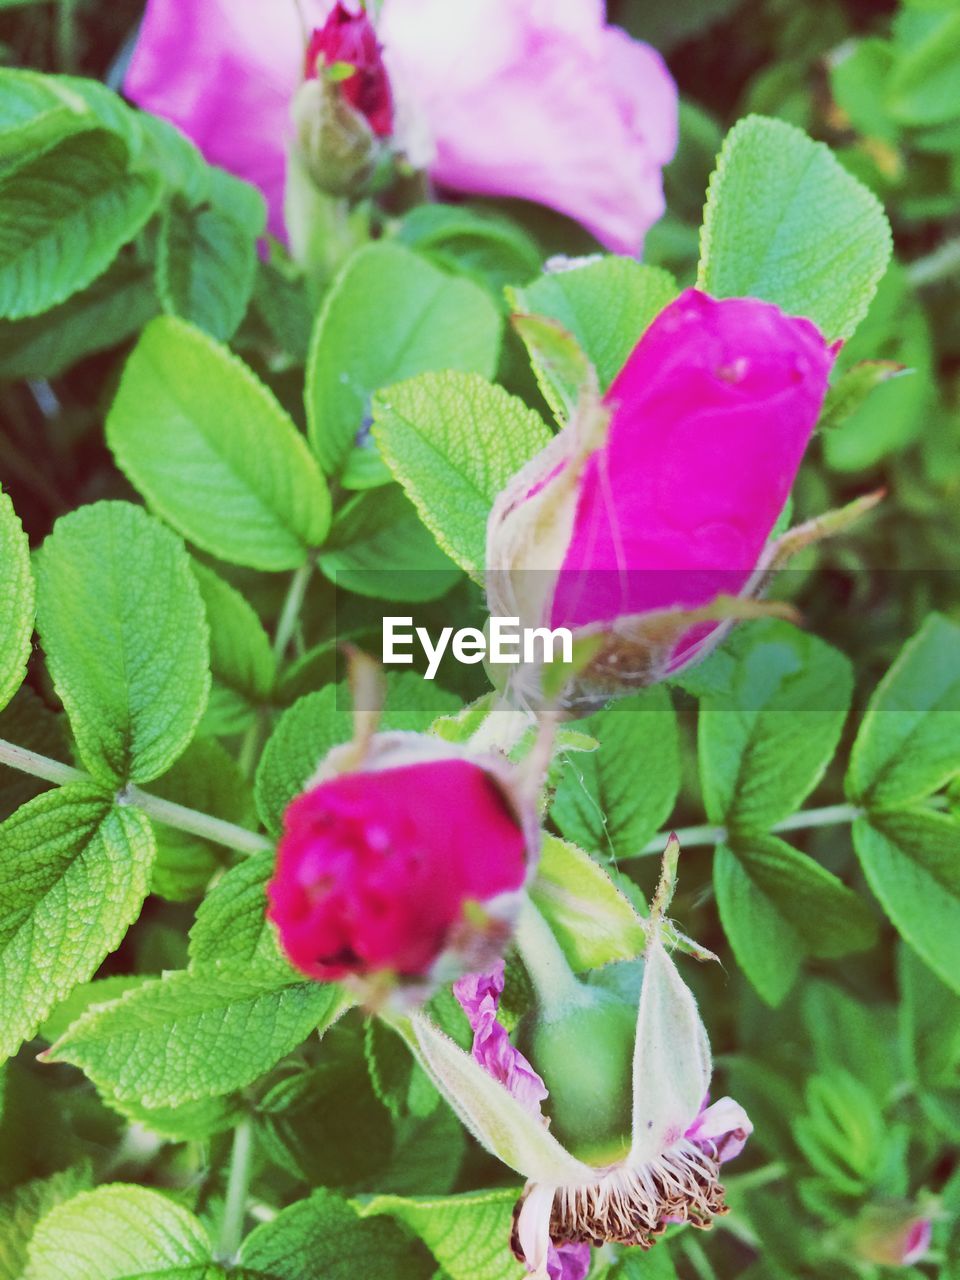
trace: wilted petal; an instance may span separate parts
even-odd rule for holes
[[[591,1264],[591,1250],[588,1244],[565,1244],[558,1247],[551,1245],[547,1261],[547,1275],[550,1280],[585,1280]]]
[[[534,1280],[555,1280],[548,1269],[551,1254],[557,1255],[550,1238],[550,1224],[555,1188],[548,1185],[534,1185],[525,1196],[517,1218],[516,1229],[517,1241],[523,1260]]]
[[[753,1130],[753,1125],[742,1106],[730,1097],[725,1097],[702,1110],[685,1134],[686,1138],[722,1163],[739,1155]]]
[[[683,981],[659,938],[652,937],[647,945],[640,997],[633,1068],[633,1140],[627,1163],[634,1168],[653,1160],[680,1141],[697,1117],[711,1077],[711,1057],[709,1043],[693,996]]]
[[[508,1033],[497,1017],[499,1001],[504,985],[504,962],[500,958],[489,972],[466,975],[453,984],[453,991],[467,1016],[474,1034],[473,1059],[499,1082],[532,1114],[541,1115],[540,1104],[549,1094],[542,1079],[524,1056],[510,1041]]]

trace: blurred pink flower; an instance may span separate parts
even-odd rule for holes
[[[426,975],[464,925],[464,907],[471,902],[481,904],[521,889],[527,874],[528,844],[524,830],[496,779],[481,766],[466,759],[444,758],[343,774],[320,782],[292,801],[285,812],[275,874],[269,885],[269,917],[277,926],[282,947],[293,964],[311,978],[330,979],[388,971],[403,975]]]
[[[385,0],[379,31],[398,104],[398,145],[427,160],[434,181],[457,192],[526,198],[547,205],[583,223],[610,249],[635,254],[663,209],[661,169],[676,149],[678,93],[658,53],[605,23],[603,0],[394,0]],[[269,204],[271,232],[282,235],[285,156],[291,139],[290,104],[302,79],[307,39],[293,0],[150,0],[126,79],[126,92],[140,106],[172,121],[199,145],[207,158],[260,187]],[[305,21],[322,28],[332,8],[330,0],[301,0]]]
[[[324,25],[313,32],[306,54],[305,75],[309,78],[321,74],[325,68],[342,68],[346,74],[339,80],[340,92],[347,103],[364,117],[372,130],[378,137],[388,137],[393,131],[394,116],[391,86],[382,55],[382,50],[370,19],[364,11],[354,12],[343,3],[336,3]],[[352,73],[346,73],[348,68],[353,68]]]

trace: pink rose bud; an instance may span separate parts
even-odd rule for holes
[[[365,119],[377,137],[389,137],[393,128],[394,108],[390,82],[383,59],[381,47],[370,19],[362,7],[354,9],[341,2],[335,5],[324,25],[313,32],[306,55],[305,74],[307,79],[319,77],[325,69],[333,69],[340,96]]]
[[[496,502],[488,528],[488,588],[492,614],[518,614],[528,623],[597,634],[617,632],[623,644],[605,655],[615,683],[647,685],[704,654],[709,638],[719,638],[717,622],[676,616],[709,608],[718,596],[751,596],[771,555],[768,540],[783,509],[822,406],[835,351],[809,320],[786,315],[774,305],[753,299],[715,299],[690,288],[663,310],[642,336],[599,407],[568,427],[512,481]]]
[[[860,1214],[853,1227],[855,1252],[859,1258],[880,1265],[895,1267],[911,1266],[924,1258],[930,1246],[932,1234],[932,1220],[912,1205],[901,1203],[868,1205]]]
[[[320,779],[287,807],[275,874],[269,886],[269,918],[276,924],[283,949],[294,966],[315,979],[335,979],[389,972],[403,978],[432,976],[449,967],[448,978],[492,959],[507,942],[535,845],[534,824],[526,820],[512,793],[510,777],[497,762],[465,758],[418,734],[378,734],[368,746],[361,769],[330,776],[344,749],[336,749],[321,768]]]

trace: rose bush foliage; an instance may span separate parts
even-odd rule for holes
[[[879,1279],[956,1280],[959,1265],[960,647],[956,592],[957,16],[938,4],[514,0],[251,3],[90,2],[0,8],[0,1015],[0,1280],[114,1280],[136,1276],[311,1280],[384,1275],[400,1280]],[[490,613],[573,630],[570,661],[499,667],[479,660]],[[463,628],[436,662],[378,663],[387,616],[430,638]]]

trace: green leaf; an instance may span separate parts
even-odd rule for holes
[[[107,420],[107,439],[119,465],[156,511],[196,545],[226,561],[266,570],[292,569],[304,563],[311,548],[321,545],[330,524],[330,500],[324,481],[303,437],[273,395],[239,359],[199,330],[173,317],[160,317],[148,326],[128,361]]]
[[[275,835],[281,833],[283,812],[291,800],[302,791],[331,747],[349,740],[352,734],[352,716],[349,690],[345,683],[303,696],[283,713],[263,752],[255,779],[255,798],[261,818],[268,831]],[[386,702],[380,726],[384,730],[426,731],[436,716],[459,710],[459,702],[454,695],[425,681],[415,672],[388,676]]]
[[[138,1101],[151,1108],[178,1106],[185,1102],[221,1096],[250,1085],[317,1030],[327,1028],[348,1006],[342,990],[334,985],[303,981],[279,984],[275,976],[236,976],[228,971],[176,972],[142,985],[115,1002],[85,1016],[48,1052],[51,1060],[68,1062],[81,1068],[97,1086],[125,1101]]]
[[[928,127],[955,120],[960,114],[960,14],[948,10],[930,20],[910,13],[902,15],[898,30],[901,56],[896,60],[886,84],[886,105],[894,119],[901,124],[914,127]]]
[[[37,556],[38,628],[53,681],[69,715],[79,754],[94,777],[111,787],[129,780],[141,783],[162,774],[187,747],[203,713],[210,685],[208,631],[199,592],[181,541],[141,509],[127,503],[110,501],[83,507],[59,519]]]
[[[796,982],[804,954],[801,939],[771,901],[759,889],[742,863],[726,845],[717,845],[713,861],[713,881],[721,923],[739,966],[767,1004],[776,1007],[784,1000]]]
[[[643,953],[646,937],[642,920],[633,906],[605,871],[576,845],[546,835],[543,844],[536,878],[530,890],[531,897],[557,937],[571,966],[578,972],[602,967],[615,961],[633,959]]]
[[[511,219],[463,206],[432,203],[418,206],[405,215],[397,233],[398,240],[416,250],[443,268],[472,277],[490,289],[499,303],[505,285],[529,279],[541,269],[541,254],[533,240]]]
[[[374,598],[416,602],[432,600],[444,595],[460,577],[460,571],[438,546],[413,505],[398,485],[391,484],[371,492],[359,495],[347,503],[335,518],[328,542],[317,560],[321,570],[341,588]]]
[[[829,149],[783,121],[750,115],[737,123],[727,136],[710,182],[702,232],[698,287],[716,297],[753,297],[778,304],[786,313],[810,317],[828,339],[850,337],[865,313],[892,254],[890,228],[878,200],[840,165]]]
[[[194,740],[176,763],[151,788],[151,793],[202,813],[248,828],[257,826],[251,786],[234,760],[217,742],[209,739]],[[151,891],[171,901],[189,901],[200,897],[211,878],[227,859],[228,851],[216,843],[166,825],[157,824],[157,857],[151,880]]]
[[[390,1221],[364,1221],[347,1201],[324,1189],[317,1189],[309,1197],[284,1209],[276,1218],[256,1228],[243,1243],[238,1260],[245,1273],[268,1280],[358,1280],[362,1277],[383,1277],[392,1280],[431,1280],[433,1265],[406,1231]]]
[[[61,302],[89,284],[109,266],[121,248],[140,231],[156,207],[161,186],[153,176],[128,172],[126,147],[119,138],[98,130],[72,135],[0,179],[0,314],[12,320],[35,315]]]
[[[325,471],[332,475],[340,470],[369,414],[371,395],[379,389],[421,373],[448,369],[493,376],[498,361],[502,320],[488,293],[468,280],[451,277],[414,252],[395,243],[381,242],[362,247],[348,262],[328,294],[313,335],[307,368],[305,396],[311,444]]]
[[[0,376],[9,379],[55,377],[89,354],[115,346],[139,331],[158,311],[149,266],[121,255],[108,270],[87,288],[40,315],[16,321],[0,320]]]
[[[23,1280],[145,1280],[149,1277],[167,1277],[171,1280],[214,1280],[223,1273],[210,1265],[211,1245],[205,1229],[192,1214],[158,1191],[117,1183],[82,1193],[55,1208],[40,1222],[29,1248],[29,1263]]]
[[[190,963],[195,971],[224,964],[241,973],[260,972],[285,973],[293,979],[294,972],[279,950],[275,928],[267,918],[266,886],[274,871],[275,855],[271,849],[251,856],[228,871],[207,894],[198,908],[194,925],[190,932]]]
[[[753,623],[747,631],[729,687],[722,692],[703,697],[700,703],[698,749],[705,807],[709,821],[739,830],[762,831],[795,811],[822,776],[836,749],[852,695],[853,675],[847,658],[814,636],[776,620]]]
[[[106,956],[116,948],[139,913],[146,892],[155,849],[149,820],[134,810],[114,807],[94,786],[78,782],[37,797],[0,825],[0,1059],[13,1054],[76,984],[89,980]]]
[[[90,1186],[90,1176],[86,1167],[74,1167],[55,1174],[48,1178],[32,1180],[19,1186],[9,1195],[0,1200],[0,1280],[21,1280],[27,1260],[28,1245],[36,1227],[46,1214],[58,1204]]]
[[[919,631],[905,646],[874,692],[864,716],[851,755],[846,788],[851,799],[874,809],[897,809],[939,790],[960,772],[960,627],[938,614],[930,614]]]
[[[64,1000],[60,1001],[40,1027],[38,1035],[49,1043],[53,1043],[63,1035],[73,1023],[93,1008],[107,1004],[121,997],[125,992],[143,984],[148,978],[143,975],[112,975],[82,983],[73,988]]]
[[[8,704],[23,682],[30,652],[35,610],[35,587],[31,569],[29,543],[9,496],[0,491],[0,711]]]
[[[522,1280],[524,1269],[513,1256],[509,1246],[513,1212],[520,1190],[511,1188],[467,1193],[453,1196],[404,1198],[390,1195],[376,1196],[359,1209],[361,1216],[389,1215],[416,1233],[429,1249],[449,1280]]]
[[[208,568],[194,561],[191,566],[200,589],[210,630],[212,688],[203,722],[204,730],[212,734],[229,734],[241,732],[252,722],[258,708],[268,700],[273,690],[277,666],[271,643],[257,614],[241,593]]]
[[[515,473],[550,441],[551,435],[540,417],[519,400],[475,374],[426,374],[381,392],[374,400],[374,434],[385,460],[445,552],[467,572],[480,577],[484,568],[487,519],[495,498]]]
[[[588,850],[614,859],[636,855],[672,813],[680,785],[680,759],[676,718],[668,691],[660,686],[621,701],[579,723],[579,727],[599,741],[599,750],[565,757],[550,813],[563,835]]]
[[[754,986],[769,1003],[776,1004],[788,993],[802,955],[831,959],[873,946],[877,935],[876,924],[866,904],[836,876],[783,841],[771,836],[754,836],[718,848],[714,861],[714,881],[721,920],[737,959]]]
[[[898,813],[884,813],[858,819],[853,826],[854,844],[869,885],[900,934],[940,978],[955,991],[960,992],[960,823],[950,816],[928,811],[906,811]]]
[[[211,200],[193,208],[184,198],[174,198],[166,212],[158,245],[157,264],[157,290],[165,311],[189,321],[220,341],[230,340],[243,318],[252,295],[258,264],[256,241],[263,229],[263,201],[255,210],[255,219],[242,219],[243,208],[225,207],[216,198],[230,184],[241,186],[224,172],[212,169],[208,171],[212,189]]]
[[[0,172],[8,172],[69,136],[96,127],[96,121],[83,100],[59,91],[57,80],[27,70],[4,67],[0,73]]]
[[[650,322],[677,294],[676,282],[668,272],[625,257],[609,256],[588,260],[546,273],[524,288],[508,289],[507,295],[513,310],[545,316],[558,322],[573,335],[596,370],[601,392],[606,392]],[[552,409],[566,421],[566,398],[531,350],[538,381]]]

